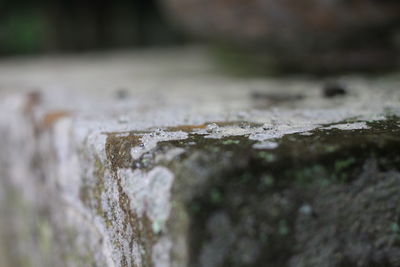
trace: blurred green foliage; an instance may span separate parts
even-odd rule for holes
[[[40,51],[44,47],[45,39],[45,35],[46,23],[40,15],[33,12],[22,12],[18,14],[8,17],[1,21],[0,28],[0,39],[1,43],[0,48],[2,53],[28,53]]]
[[[0,55],[57,51],[82,51],[126,47],[138,47],[171,44],[182,42],[183,38],[168,22],[164,17],[162,12],[155,0],[137,0],[125,1],[121,0],[111,1],[100,0],[96,1],[60,0],[39,0],[35,2],[16,0],[0,0]]]

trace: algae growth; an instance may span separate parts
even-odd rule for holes
[[[400,160],[400,121],[396,116],[385,120],[366,122],[367,127],[344,130],[327,124],[306,134],[297,133],[270,140],[278,144],[267,149],[254,149],[256,141],[250,140],[247,135],[210,138],[205,126],[189,126],[164,129],[179,132],[178,138],[169,140],[161,138],[156,144],[147,149],[137,158],[132,158],[132,149],[142,146],[146,132],[133,132],[122,135],[112,134],[108,136],[106,148],[111,169],[115,171],[119,168],[150,170],[155,166],[163,165],[176,174],[172,195],[176,206],[167,226],[177,235],[188,234],[188,266],[327,266],[356,266],[360,261],[365,266],[396,266],[394,256],[385,251],[400,251],[397,227],[400,216],[399,172]],[[175,224],[181,224],[182,217],[189,222],[185,233],[176,229]],[[129,205],[121,205],[125,213],[130,214]],[[146,251],[153,245],[147,244]]]

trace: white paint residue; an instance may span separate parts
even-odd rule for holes
[[[258,149],[274,149],[278,147],[278,143],[269,141],[263,141],[265,142],[260,142],[253,145],[253,148]]]
[[[165,223],[169,216],[171,207],[170,202],[171,189],[174,177],[172,173],[168,169],[161,167],[157,167],[148,173],[149,179],[149,197],[147,200],[147,204],[148,204],[146,212],[150,219],[154,222]]]
[[[155,267],[167,267],[171,266],[170,262],[170,253],[173,245],[171,241],[168,237],[164,236],[162,236],[153,247],[152,252],[152,256],[153,262]]]
[[[164,154],[157,154],[156,157],[155,161],[158,162],[162,161],[164,160],[168,162],[173,160],[175,158],[181,154],[185,152],[185,149],[181,148],[173,148],[169,150]]]
[[[306,132],[318,127],[319,125],[296,126],[289,126],[285,125],[281,127],[276,127],[272,129],[258,132],[254,132],[249,135],[249,139],[251,140],[260,141],[265,141],[270,139],[279,138],[283,137],[284,135],[296,133]]]
[[[146,214],[153,224],[153,231],[158,232],[163,231],[171,209],[170,196],[171,198],[171,189],[174,178],[173,174],[165,167],[157,167],[147,173],[140,170],[133,171],[129,169],[122,169],[118,170],[118,174],[121,179],[122,186],[130,199],[132,209],[140,216]]]
[[[144,134],[141,139],[142,142],[140,146],[137,146],[131,149],[131,155],[134,160],[136,160],[140,158],[143,154],[155,148],[158,142],[174,140],[180,140],[185,139],[188,137],[188,133],[180,131],[176,132],[166,132],[162,130],[157,131],[146,134]]]
[[[349,123],[333,125],[328,127],[320,128],[326,130],[332,129],[349,130],[367,129],[371,128],[365,123],[367,122],[356,122],[354,123]]]

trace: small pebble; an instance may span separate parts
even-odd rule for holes
[[[122,100],[128,98],[129,95],[128,90],[123,88],[119,88],[115,93],[117,99]]]
[[[332,98],[340,96],[343,96],[347,94],[347,89],[345,85],[341,83],[337,82],[328,82],[330,83],[326,83],[323,88],[323,96],[327,98]]]

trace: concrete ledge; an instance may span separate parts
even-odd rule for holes
[[[198,67],[186,68],[192,64],[184,60],[174,61],[192,52],[161,52],[162,59],[155,59],[157,53],[94,57],[64,61],[53,59],[2,63],[0,69],[8,69],[8,76],[0,78],[1,88],[16,88],[20,92],[4,93],[0,108],[0,130],[3,140],[0,156],[1,171],[0,206],[2,218],[0,223],[2,266],[366,266],[397,266],[400,257],[399,242],[399,136],[400,95],[396,76],[370,79],[355,77],[343,78],[348,87],[346,96],[327,98],[321,95],[321,82],[304,79],[236,79],[214,74],[206,58],[198,57]],[[30,83],[39,89],[34,92],[25,92]],[[28,70],[31,76],[20,79],[18,74]],[[170,63],[174,67],[170,72],[165,67]]]

